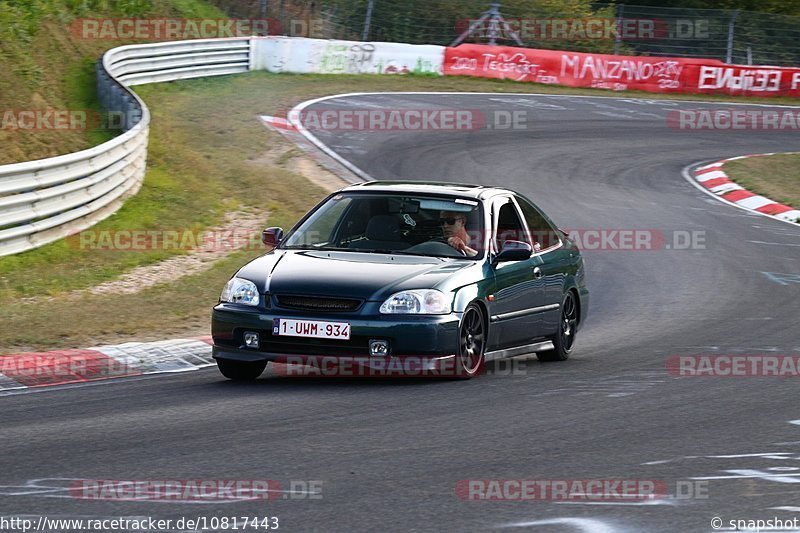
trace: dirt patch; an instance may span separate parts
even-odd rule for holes
[[[253,161],[254,164],[267,164],[281,167],[293,173],[301,175],[313,183],[329,192],[337,190],[350,184],[332,170],[324,167],[321,163],[299,148],[288,143],[275,146]]]
[[[135,268],[114,281],[104,282],[87,290],[92,294],[133,294],[162,283],[172,282],[183,277],[197,273],[210,268],[214,262],[225,257],[232,251],[248,247],[260,246],[260,233],[265,226],[266,214],[250,210],[242,210],[226,214],[224,222],[221,226],[203,232],[203,244],[184,255],[168,259],[155,264]]]

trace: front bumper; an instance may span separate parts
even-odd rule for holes
[[[419,316],[407,315],[370,315],[343,313],[312,314],[287,311],[248,309],[239,305],[222,303],[216,306],[212,313],[212,333],[213,343],[212,354],[214,358],[237,361],[314,362],[323,358],[362,361],[366,364],[377,365],[385,364],[380,360],[395,359],[407,361],[412,365],[434,365],[443,359],[453,359],[458,346],[458,335],[461,313]],[[288,318],[342,322],[349,322],[351,331],[350,341],[298,337],[276,336],[271,332],[274,318]],[[369,357],[369,340],[387,340],[389,344],[389,357]],[[244,331],[259,333],[260,343],[258,349],[244,346]]]

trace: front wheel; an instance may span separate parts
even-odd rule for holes
[[[217,359],[218,368],[222,375],[229,379],[236,381],[251,381],[257,379],[262,373],[266,367],[268,361],[261,361],[249,362],[221,359]]]
[[[485,366],[484,354],[486,343],[486,327],[482,312],[477,305],[472,304],[464,311],[459,332],[459,346],[456,363],[456,376],[462,379],[469,379],[481,373]]]
[[[564,297],[561,308],[561,314],[557,334],[551,339],[555,349],[537,353],[537,358],[543,362],[562,361],[568,359],[574,345],[578,319],[577,304],[574,294],[570,290]]]

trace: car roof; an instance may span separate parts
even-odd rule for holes
[[[428,194],[443,194],[482,200],[500,194],[516,193],[507,189],[482,185],[427,181],[383,181],[379,180],[355,184],[342,189],[338,192],[382,192]]]

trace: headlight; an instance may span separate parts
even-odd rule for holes
[[[421,290],[411,290],[399,292],[394,294],[383,303],[380,308],[380,313],[385,314],[446,314],[451,312],[451,305],[449,299],[440,291],[432,289],[425,289]]]
[[[228,281],[224,288],[220,297],[220,302],[237,303],[252,306],[257,306],[259,302],[259,294],[256,285],[251,281],[235,277]]]

